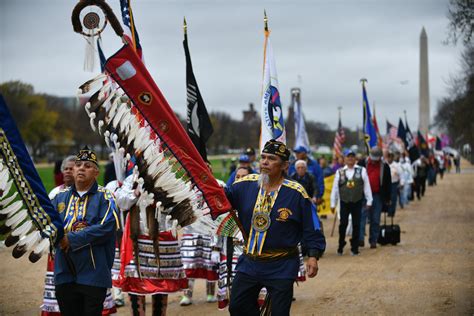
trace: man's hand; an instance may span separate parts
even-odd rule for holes
[[[331,213],[334,214],[335,212],[335,207],[331,207]]]
[[[59,243],[60,248],[65,252],[67,252],[69,250],[70,246],[69,240],[68,239],[67,234],[64,234],[64,236]]]
[[[314,257],[309,257],[307,261],[306,268],[308,275],[309,278],[313,278],[317,275],[318,271],[318,263],[316,258]]]
[[[316,204],[319,205],[323,202],[323,199],[321,198],[316,198]]]

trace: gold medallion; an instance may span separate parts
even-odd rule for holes
[[[57,211],[60,213],[61,213],[65,210],[66,206],[64,202],[59,202],[61,203],[58,203],[57,207]]]
[[[265,212],[255,212],[252,218],[252,227],[258,232],[263,232],[267,231],[271,223],[271,221],[269,213]]]

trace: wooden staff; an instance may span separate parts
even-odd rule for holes
[[[334,214],[334,216],[335,214],[334,219],[331,232],[330,236],[333,237],[336,224],[337,218],[337,211],[335,211]]]

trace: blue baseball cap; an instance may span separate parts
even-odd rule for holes
[[[296,147],[293,151],[296,153],[308,153],[308,150],[303,146],[300,146]]]
[[[242,155],[240,155],[239,160],[239,162],[250,162],[250,160],[248,156],[249,155],[244,154]]]
[[[345,149],[343,153],[345,158],[346,157],[350,155],[356,156],[354,155],[356,155],[355,152],[350,149],[346,149],[346,151]]]

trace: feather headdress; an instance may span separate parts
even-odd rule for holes
[[[104,74],[102,74],[87,82],[78,89],[80,94],[93,91],[85,107],[90,119],[91,128],[104,137],[106,143],[118,154],[129,160],[134,155],[141,183],[142,191],[151,197],[143,207],[161,202],[163,211],[177,221],[177,225],[182,227],[191,224],[204,215],[211,214],[213,218],[231,209],[230,204],[226,198],[224,192],[215,179],[179,121],[150,75],[139,57],[129,45],[125,45],[106,62],[105,68],[110,80],[103,85]],[[215,227],[208,215],[199,221],[201,225]]]
[[[56,241],[61,239],[63,235],[62,222],[50,201],[43,185],[23,142],[19,132],[2,96],[0,94],[0,218],[3,222],[0,226],[0,234],[8,234],[4,242],[7,247],[15,246],[13,250],[13,257],[18,258],[30,251],[29,259],[32,263],[39,260],[43,253],[47,252]]]

